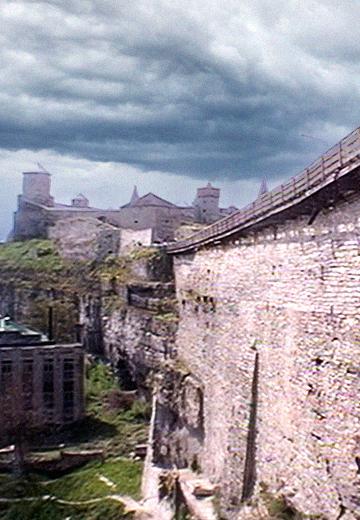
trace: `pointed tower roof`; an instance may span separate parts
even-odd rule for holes
[[[137,187],[135,184],[134,188],[130,201],[129,205],[132,206],[138,201],[139,197],[138,190],[137,191]]]
[[[263,195],[269,191],[268,188],[266,179],[265,176],[262,180],[259,191],[258,196],[259,197]]]

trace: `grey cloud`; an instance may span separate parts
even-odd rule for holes
[[[96,1],[62,1],[19,1],[8,4],[2,13],[1,59],[4,73],[0,79],[0,146],[5,149],[51,150],[96,161],[111,161],[132,164],[144,171],[154,169],[201,178],[258,178],[265,174],[271,178],[294,173],[329,145],[358,124],[360,31],[352,22],[360,7],[339,11],[336,1],[306,0],[300,4],[282,1],[248,0],[223,2],[212,0],[205,4],[198,0]]]

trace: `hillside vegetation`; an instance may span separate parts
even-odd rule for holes
[[[59,254],[53,241],[49,240],[29,240],[29,241],[0,244],[0,313],[8,313],[14,320],[43,332],[47,331],[48,321],[48,309],[50,305],[53,307],[55,339],[60,342],[71,342],[75,340],[75,329],[79,319],[79,303],[84,296],[90,295],[95,298],[101,294],[103,306],[111,310],[114,299],[118,306],[121,302],[119,296],[122,286],[136,279],[147,270],[143,265],[161,265],[163,255],[155,248],[138,248],[126,256],[116,257],[112,255],[100,262],[92,261],[75,261],[62,258]]]

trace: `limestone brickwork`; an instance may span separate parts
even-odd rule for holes
[[[150,246],[152,242],[152,232],[151,228],[136,231],[131,229],[126,229],[122,228],[121,231],[121,237],[120,250],[121,254],[126,254],[135,248],[141,246]]]
[[[120,229],[94,218],[75,217],[67,219],[59,220],[56,225],[49,228],[49,238],[55,241],[58,251],[63,257],[75,260],[96,260],[100,261],[111,254],[117,255],[120,250]]]
[[[222,510],[226,518],[237,518],[241,502],[265,488],[272,494],[284,496],[292,507],[304,514],[335,520],[346,512],[346,518],[359,518],[360,512],[360,346],[360,196],[354,195],[329,208],[321,210],[309,225],[309,215],[285,217],[278,223],[251,230],[226,242],[174,257],[176,286],[180,317],[176,346],[181,364],[199,381],[203,392],[204,437],[202,447],[196,455],[202,470],[222,487]],[[187,448],[179,440],[178,450]]]

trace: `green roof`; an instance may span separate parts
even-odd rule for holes
[[[47,336],[26,326],[17,323],[7,318],[0,318],[0,337],[3,335],[9,336],[9,333],[13,339],[13,340],[10,340],[10,345],[14,341],[19,341],[21,337],[25,341],[29,340],[31,343],[35,342],[40,344],[41,343],[49,341]],[[1,340],[0,344],[2,344]]]

